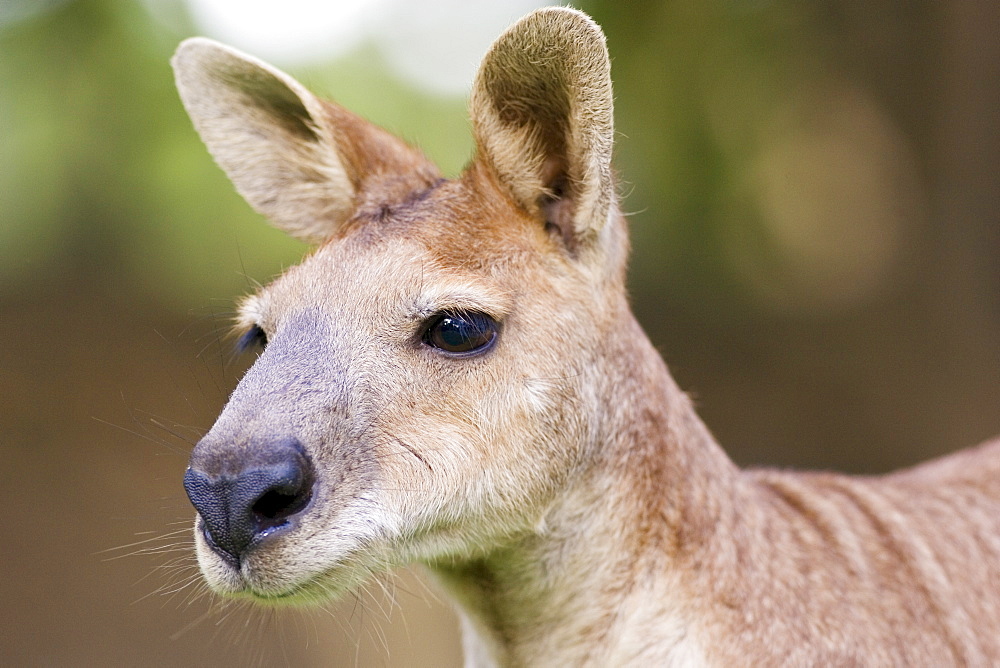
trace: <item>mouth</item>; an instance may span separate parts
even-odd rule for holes
[[[277,526],[270,529],[268,535],[271,540],[263,541],[237,558],[216,546],[199,515],[196,525],[196,549],[199,566],[207,584],[215,593],[224,597],[251,601],[264,606],[296,606],[315,605],[340,598],[361,586],[372,574],[371,569],[364,566],[355,551],[349,551],[333,562],[321,565],[308,563],[301,558],[309,551],[282,544],[277,534],[291,533],[293,526]]]
[[[259,551],[262,545],[275,539],[281,535],[288,533],[294,529],[294,522],[287,521],[260,529],[244,550],[237,555],[217,543],[208,525],[199,513],[196,522],[196,532],[215,556],[216,556],[232,568],[236,573],[240,573],[245,563],[252,558],[255,552]]]

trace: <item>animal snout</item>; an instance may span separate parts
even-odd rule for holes
[[[194,450],[184,478],[184,486],[189,498],[201,517],[201,527],[210,546],[222,556],[238,564],[250,549],[268,537],[292,525],[311,500],[314,477],[313,468],[301,444],[297,439],[284,439],[252,444],[240,448],[223,447],[217,442],[202,441]]]

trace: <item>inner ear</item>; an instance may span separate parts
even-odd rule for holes
[[[267,115],[272,123],[280,127],[294,137],[308,141],[317,142],[320,138],[309,111],[298,95],[272,77],[256,71],[250,72],[243,70],[227,69],[216,73],[218,78],[243,93],[248,106],[254,106]]]
[[[538,208],[544,220],[547,231],[560,237],[569,249],[573,249],[575,245],[574,222],[575,209],[570,191],[570,179],[565,165],[565,161],[554,156],[550,155],[545,161],[542,167],[541,174],[544,190],[538,201]]]

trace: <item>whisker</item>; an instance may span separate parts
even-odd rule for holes
[[[185,634],[198,626],[211,617],[216,612],[210,609],[209,609],[176,632],[169,637],[171,641],[177,641]]]
[[[156,541],[161,541],[171,537],[187,533],[185,530],[179,529],[165,533],[160,534],[134,542],[97,551],[91,554],[97,555],[104,554],[119,550],[126,549]],[[153,533],[151,532],[142,532],[145,533]]]
[[[90,417],[95,421],[120,430],[137,437],[167,448],[176,454],[187,455],[186,453],[167,442],[161,439],[103,419],[95,416]]]

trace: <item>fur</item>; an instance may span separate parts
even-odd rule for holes
[[[470,97],[477,155],[462,177],[446,182],[418,152],[331,103],[321,101],[283,72],[204,38],[184,42],[174,60],[182,100],[210,151],[249,203],[283,230],[318,244],[314,253],[243,304],[240,327],[260,326],[269,342],[191,458],[234,466],[277,439],[296,438],[317,470],[309,501],[291,529],[258,542],[233,566],[196,531],[199,561],[208,584],[222,595],[248,597],[267,604],[310,602],[344,594],[372,574],[411,561],[425,564],[460,605],[468,665],[996,665],[1000,658],[1000,440],[891,476],[855,478],[830,474],[739,470],[715,442],[631,314],[624,286],[627,241],[612,174],[612,94],[608,54],[600,29],[580,11],[553,7],[530,14],[501,35],[485,58]],[[501,323],[497,344],[480,355],[455,359],[423,343],[421,336],[436,313],[477,310]]]

